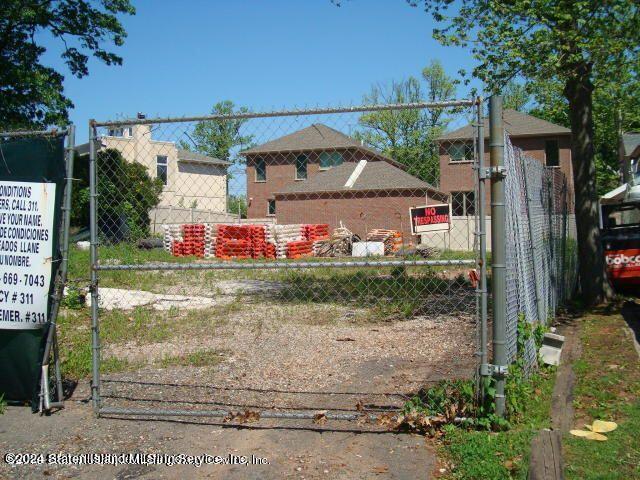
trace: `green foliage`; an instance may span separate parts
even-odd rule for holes
[[[412,110],[381,111],[364,114],[359,119],[361,130],[355,133],[355,137],[408,167],[408,173],[435,185],[439,184],[439,158],[435,140],[445,129],[448,123],[448,119],[442,109],[423,110]],[[362,98],[365,104],[430,102],[451,100],[455,95],[456,81],[447,76],[441,64],[433,60],[430,65],[424,68],[422,74],[426,90],[417,78],[411,77],[405,80],[395,81],[387,86],[374,85],[369,93]]]
[[[5,412],[6,406],[6,402],[4,399],[4,394],[0,393],[0,415],[4,414]]]
[[[246,197],[242,195],[229,195],[228,199],[227,208],[228,213],[236,215],[240,214],[240,218],[247,218],[247,206]]]
[[[506,109],[511,109],[522,112],[526,110],[526,107],[532,97],[527,90],[527,86],[513,81],[507,83],[502,92],[503,96],[503,107]]]
[[[150,222],[149,213],[159,202],[163,187],[162,181],[158,178],[152,179],[149,175],[146,167],[139,163],[126,161],[120,152],[114,149],[107,149],[99,152],[97,161],[99,190],[104,198],[110,198],[110,203],[100,203],[98,215],[100,226],[103,233],[114,240],[128,239],[135,240],[149,235],[149,228]]]
[[[618,78],[617,82],[601,81],[597,79],[593,97],[594,144],[597,192],[600,196],[619,185],[619,177],[618,173],[619,165],[619,132],[637,131],[640,127],[640,82],[635,78],[624,78],[624,73],[622,78]],[[559,82],[551,80],[531,82],[529,88],[534,97],[536,104],[530,113],[539,118],[570,128],[568,100],[563,95],[562,86]]]
[[[253,143],[253,135],[244,135],[240,132],[247,119],[221,119],[219,120],[206,120],[198,122],[189,136],[191,142],[181,140],[180,147],[189,150],[194,150],[202,154],[215,158],[236,163],[240,161],[240,157],[234,156],[234,148],[240,146],[248,149]],[[211,115],[228,115],[249,112],[245,106],[237,108],[231,100],[225,100],[215,104],[211,111]]]
[[[77,286],[73,285],[69,285],[66,289],[66,293],[62,300],[61,305],[66,308],[73,309],[79,309],[84,306],[84,302],[83,293]]]
[[[512,78],[521,78],[528,82],[557,82],[569,106],[567,110],[572,132],[572,162],[575,188],[576,222],[578,232],[580,256],[580,285],[584,303],[591,304],[609,300],[613,292],[606,278],[605,265],[599,250],[600,239],[597,210],[596,159],[594,145],[593,92],[612,92],[617,95],[629,85],[637,84],[640,62],[640,3],[634,0],[548,0],[544,1],[516,0],[501,2],[478,0],[408,0],[413,5],[422,4],[440,25],[433,32],[435,38],[445,45],[470,48],[476,62],[471,74],[483,82],[489,92],[499,93]]]
[[[68,111],[74,105],[64,94],[63,84],[64,76],[54,69],[43,64],[41,58],[47,49],[41,44],[48,35],[60,41],[62,49],[61,57],[73,75],[80,79],[88,74],[89,54],[108,65],[118,65],[123,62],[119,56],[104,49],[106,42],[121,47],[127,34],[116,15],[120,14],[134,14],[135,10],[128,0],[67,0],[63,1],[3,0],[0,21],[0,90],[2,94],[0,105],[0,129],[5,130],[17,128],[42,128],[52,125],[61,125],[68,122]]]
[[[469,479],[526,479],[530,444],[533,437],[541,428],[548,428],[550,424],[549,413],[554,380],[553,372],[543,371],[538,373],[534,373],[526,379],[527,388],[513,388],[514,384],[507,385],[507,398],[519,395],[518,408],[521,413],[517,415],[510,414],[509,423],[503,419],[496,419],[489,415],[475,419],[475,424],[470,424],[473,428],[455,428],[451,426],[443,429],[444,437],[440,447],[441,452],[450,465],[452,478]]]
[[[607,479],[616,480],[640,478],[640,450],[638,446],[638,432],[640,428],[640,365],[633,343],[633,336],[627,333],[628,326],[623,318],[617,312],[612,315],[597,314],[588,316],[580,322],[581,356],[572,366],[576,377],[573,402],[576,410],[577,428],[596,419],[618,422],[618,428],[607,435],[607,442],[592,442],[569,435],[563,440],[563,451],[566,479]]]

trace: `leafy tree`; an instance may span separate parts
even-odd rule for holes
[[[240,161],[240,157],[233,155],[233,149],[238,146],[249,147],[253,140],[253,135],[244,135],[240,132],[247,119],[222,119],[202,120],[196,124],[192,133],[188,135],[190,141],[181,140],[180,144],[182,148],[196,151],[211,157],[236,163]],[[211,115],[227,115],[247,113],[248,109],[244,107],[236,108],[234,103],[228,99],[215,104],[211,111]]]
[[[241,216],[239,218],[247,218],[247,206],[246,197],[241,195],[230,195],[228,199],[227,209],[228,213]]]
[[[525,112],[531,97],[527,90],[527,86],[514,81],[510,81],[503,90],[503,105],[505,109],[511,109],[522,112]]]
[[[158,178],[152,179],[149,175],[147,168],[139,163],[126,161],[120,152],[115,149],[106,149],[98,152],[97,161],[98,170],[97,175],[99,184],[98,188],[102,200],[99,204],[98,218],[100,229],[106,237],[113,241],[138,239],[149,235],[150,218],[149,212],[158,205],[163,188],[162,180]]]
[[[354,135],[371,146],[407,166],[409,173],[435,185],[439,184],[439,161],[438,154],[434,141],[444,130],[448,122],[442,109],[409,109],[405,110],[380,111],[363,114],[358,121],[362,129]],[[435,60],[423,70],[422,75],[426,88],[414,77],[392,83],[388,86],[374,85],[369,93],[362,100],[367,104],[394,103],[394,104],[444,101],[452,99],[455,94],[456,81],[447,76],[441,64]]]
[[[73,75],[80,78],[88,74],[89,53],[109,66],[122,64],[122,58],[104,49],[106,42],[121,47],[127,34],[117,18],[118,14],[135,14],[129,0],[3,0],[0,19],[0,123],[1,129],[27,128],[44,128],[50,125],[61,125],[68,122],[68,110],[74,105],[63,93],[63,74],[41,63],[41,56],[47,50],[40,42],[47,34],[61,41],[63,51],[61,56]]]
[[[620,181],[619,168],[618,145],[620,133],[640,129],[640,82],[636,79],[630,79],[626,82],[606,83],[596,82],[603,88],[595,88],[593,97],[594,144],[596,180],[597,192],[599,196],[618,186]],[[559,82],[549,81],[533,84],[531,88],[536,104],[531,111],[533,115],[570,128],[568,105],[567,100],[562,93],[562,88]]]
[[[595,168],[593,100],[594,89],[604,87],[597,82],[616,83],[620,77],[637,76],[640,47],[640,4],[633,0],[547,0],[536,2],[529,0],[514,0],[507,2],[476,0],[462,0],[455,2],[448,0],[408,0],[411,5],[421,4],[443,26],[434,30],[434,37],[445,45],[470,46],[477,63],[472,74],[486,83],[491,92],[499,92],[509,80],[519,75],[530,81],[553,79],[560,83],[563,95],[567,102],[569,122],[572,132],[572,158],[575,188],[580,284],[583,300],[588,304],[595,304],[612,297],[612,290],[607,280],[598,225],[598,203]]]

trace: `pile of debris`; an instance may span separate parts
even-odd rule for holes
[[[403,244],[403,240],[402,233],[394,230],[378,229],[373,229],[367,234],[366,239],[367,242],[384,242],[384,255],[393,255],[401,249]]]
[[[341,226],[335,229],[328,239],[315,241],[313,245],[313,252],[315,256],[322,257],[343,257],[350,256],[352,251],[352,244],[360,239],[348,229],[341,224]]]

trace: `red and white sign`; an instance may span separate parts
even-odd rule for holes
[[[412,232],[415,235],[423,233],[429,233],[443,231],[449,231],[451,222],[451,204],[438,204],[434,205],[416,207],[410,208],[410,216]]]
[[[640,249],[623,249],[619,250],[606,250],[605,255],[608,273],[612,281],[623,284],[640,284]]]

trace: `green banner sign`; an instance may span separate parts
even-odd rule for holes
[[[31,402],[33,408],[37,406],[42,356],[47,333],[55,276],[60,263],[59,239],[62,201],[65,183],[64,143],[62,137],[28,137],[0,142],[0,393],[9,402]]]

